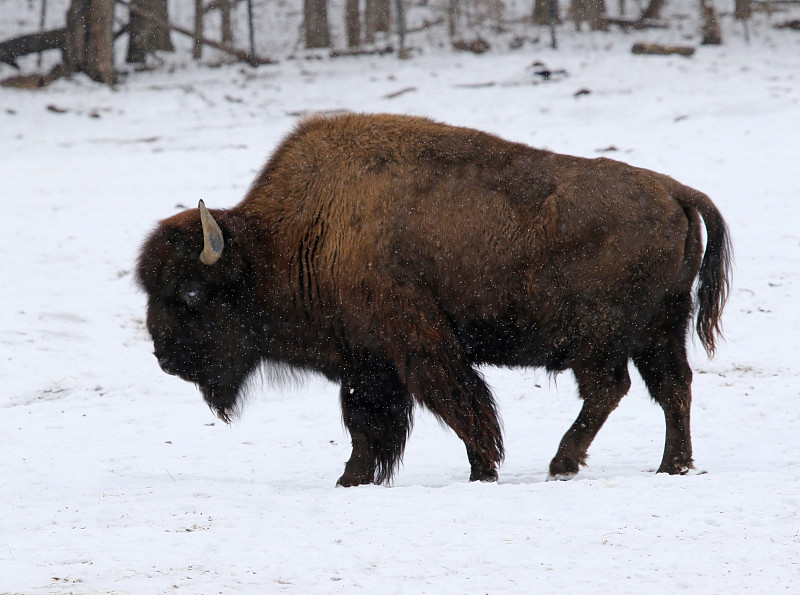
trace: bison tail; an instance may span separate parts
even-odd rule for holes
[[[729,294],[731,281],[732,247],[728,228],[719,211],[708,196],[698,191],[684,187],[674,196],[686,208],[690,208],[698,212],[704,220],[706,231],[706,247],[698,277],[697,294],[697,305],[698,309],[696,329],[699,338],[709,356],[713,356],[716,348],[716,341],[721,335],[721,315]]]

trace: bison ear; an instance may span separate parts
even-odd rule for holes
[[[208,266],[214,265],[221,257],[224,246],[224,239],[220,228],[210,213],[205,206],[203,200],[199,200],[199,207],[204,239],[204,245],[203,250],[200,256],[200,261],[204,264]]]

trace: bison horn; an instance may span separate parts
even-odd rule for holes
[[[220,228],[210,213],[206,208],[203,200],[199,200],[199,207],[204,239],[204,245],[203,250],[200,256],[200,261],[204,264],[208,266],[214,265],[221,257],[224,246],[224,239]]]

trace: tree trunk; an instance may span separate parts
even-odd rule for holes
[[[735,0],[735,10],[734,15],[737,20],[745,20],[750,19],[752,15],[751,0]]]
[[[713,0],[700,0],[701,16],[702,23],[701,25],[702,45],[720,45],[722,42],[721,31],[715,9],[713,4]]]
[[[215,0],[214,5],[220,10],[221,22],[221,36],[223,44],[231,45],[233,41],[232,19],[231,18],[234,0]]]
[[[112,28],[114,0],[72,0],[67,16],[66,38],[64,58],[68,70],[72,72],[84,72],[93,79],[111,86],[115,81],[116,75],[113,62],[113,33]]]
[[[448,34],[451,41],[455,40],[458,36],[458,20],[460,11],[459,6],[460,0],[448,0]]]
[[[576,30],[580,30],[580,24],[585,21],[589,22],[591,30],[607,30],[607,24],[605,18],[605,4],[604,0],[572,0],[570,7],[570,15],[576,26]]]
[[[47,9],[47,0],[41,0],[40,12],[39,29],[41,31],[43,31],[45,26],[46,21]],[[42,63],[42,53],[40,52],[37,57],[37,67],[41,69]]]
[[[203,0],[195,0],[194,31],[193,58],[198,61],[202,56],[202,49],[203,45],[201,41],[204,35],[203,26],[204,13]]]
[[[160,21],[169,22],[167,0],[131,0],[132,8],[128,27],[129,37],[128,51],[126,61],[130,63],[145,63],[146,56],[157,51],[174,51],[168,30],[158,26],[154,20],[143,17],[141,13],[136,11],[137,8],[156,16]]]
[[[346,0],[345,7],[345,25],[347,42],[348,48],[356,48],[360,46],[360,23],[359,0]]]
[[[399,46],[398,59],[406,59],[410,57],[410,53],[406,47],[406,28],[405,13],[404,0],[395,0],[396,21]]]
[[[376,32],[389,33],[391,24],[391,9],[389,0],[366,0],[365,11],[365,42],[370,44],[374,42]]]
[[[656,20],[660,18],[661,11],[667,0],[651,0],[647,7],[640,17],[640,20]]]
[[[551,0],[534,0],[533,21],[537,25],[551,25],[550,4]],[[555,9],[554,20],[555,23],[560,23],[560,18],[557,0],[552,0]]]
[[[327,17],[327,0],[304,0],[304,27],[306,47],[308,49],[326,47],[330,47],[330,36]]]
[[[589,7],[590,5],[589,15],[590,29],[596,31],[608,31],[608,24],[606,18],[606,8],[604,0],[589,0]]]

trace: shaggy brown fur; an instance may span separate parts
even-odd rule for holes
[[[503,455],[501,428],[492,396],[475,365],[544,366],[550,371],[573,370],[585,405],[563,439],[549,469],[554,478],[576,474],[597,431],[629,388],[628,361],[632,359],[665,414],[667,432],[660,472],[683,473],[693,466],[689,423],[691,374],[684,347],[694,304],[698,306],[697,334],[709,353],[713,353],[729,282],[729,238],[722,217],[707,196],[660,174],[607,159],[581,159],[512,143],[475,130],[448,126],[418,117],[352,114],[306,119],[277,149],[239,206],[211,212],[223,233],[225,246],[219,261],[210,267],[198,261],[204,242],[198,210],[187,211],[162,222],[142,247],[137,278],[149,297],[147,322],[162,369],[199,385],[208,404],[227,422],[248,376],[264,361],[318,371],[341,384],[341,405],[354,450],[338,483],[347,486],[390,480],[401,458],[410,428],[414,401],[428,408],[465,442],[473,480],[493,480]],[[701,216],[708,236],[704,255]],[[695,300],[691,290],[699,275]]]

